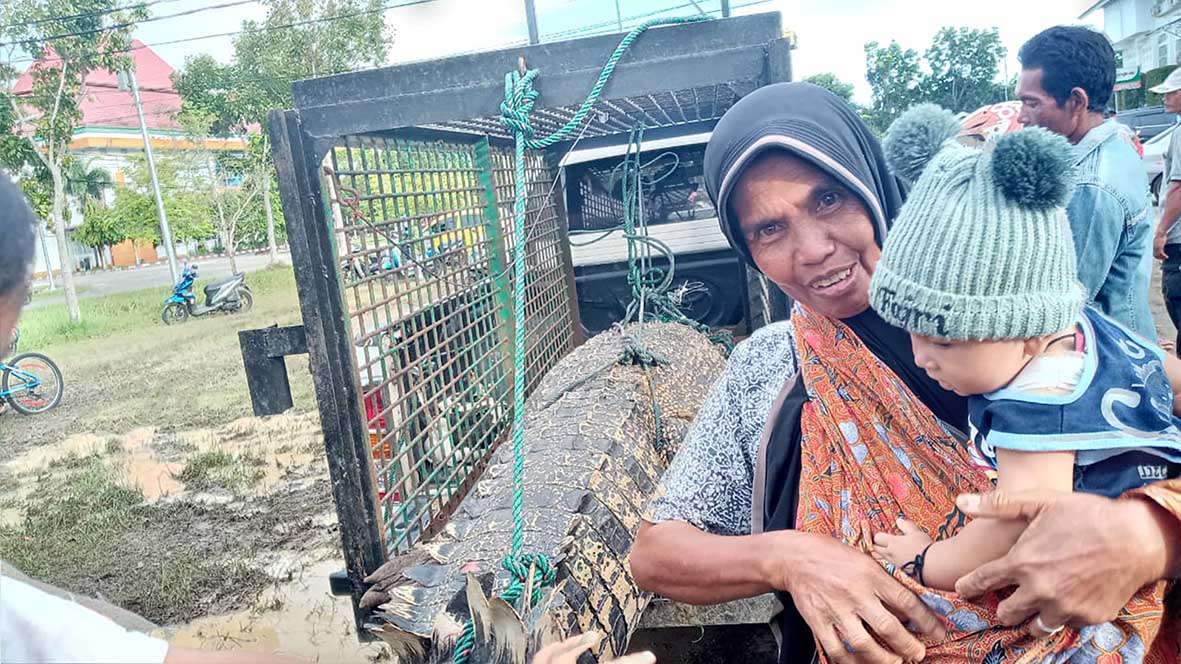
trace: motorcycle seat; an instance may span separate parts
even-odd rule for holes
[[[207,298],[212,297],[221,287],[230,282],[238,279],[238,275],[237,275],[208,284],[204,288],[204,292]]]

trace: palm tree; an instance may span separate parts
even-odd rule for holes
[[[101,168],[91,166],[91,161],[83,162],[78,159],[71,158],[66,162],[64,173],[66,194],[77,201],[84,216],[88,209],[94,206],[106,207],[105,191],[114,185],[109,173]],[[101,255],[96,247],[96,257],[101,266]]]
[[[65,168],[66,190],[67,194],[72,196],[84,205],[91,204],[105,205],[105,190],[113,186],[112,180],[108,172],[98,167],[91,168],[91,162],[84,163],[76,159],[71,159]]]

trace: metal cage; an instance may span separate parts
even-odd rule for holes
[[[653,29],[637,41],[621,61],[602,98],[572,141],[526,154],[527,210],[525,247],[513,244],[514,150],[497,117],[505,73],[522,61],[541,70],[533,121],[540,136],[569,120],[620,37],[609,35],[378,69],[294,83],[295,110],[271,112],[269,125],[348,574],[347,589],[357,604],[366,574],[443,526],[512,425],[512,338],[515,324],[526,326],[528,388],[582,340],[559,162],[574,143],[590,144],[629,132],[633,126],[660,127],[700,124],[710,127],[737,99],[764,84],[790,79],[789,45],[776,13]],[[526,279],[526,319],[513,321],[511,302],[513,279]],[[513,274],[511,257],[519,250],[525,251],[525,274]]]

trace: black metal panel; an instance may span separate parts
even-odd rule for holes
[[[523,57],[527,65],[542,69],[535,86],[541,94],[537,109],[576,106],[582,102],[621,35],[607,35],[441,59],[351,73],[293,83],[293,94],[305,132],[315,137],[386,130],[399,127],[496,117],[504,92],[504,77]],[[657,90],[682,90],[734,81],[763,80],[765,73],[767,43],[781,36],[779,13],[771,13],[658,28],[638,40],[621,60],[605,96],[614,99],[650,94]],[[660,71],[659,85],[654,89],[653,71]]]
[[[353,369],[354,360],[338,289],[337,268],[319,182],[319,168],[324,153],[301,129],[298,114],[292,111],[273,111],[269,116],[269,130],[291,250],[314,383],[348,575],[353,584],[353,605],[359,634],[368,634],[362,627],[364,616],[358,605],[364,586],[362,579],[385,562],[386,554],[379,530],[380,519],[376,502],[375,480],[369,459],[368,435],[363,426],[364,418]]]
[[[784,82],[790,82],[792,78],[791,57],[790,59],[791,41],[787,38],[777,38],[767,46],[767,74],[765,84]]]
[[[307,353],[307,344],[303,326],[273,327],[239,331],[239,339],[254,415],[259,416],[277,415],[291,408],[293,404],[284,356]]]

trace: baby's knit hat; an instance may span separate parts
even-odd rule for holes
[[[970,148],[953,140],[959,126],[951,112],[926,103],[908,110],[891,126],[883,143],[887,163],[897,176],[914,183],[905,204],[889,232],[871,282],[870,304],[885,320],[912,333],[952,340],[1032,338],[1060,331],[1075,321],[1084,303],[1084,292],[1076,277],[1076,259],[1065,207],[1073,189],[1074,178],[1070,146],[1064,138],[1041,128],[1027,128],[1005,135],[989,149]]]

